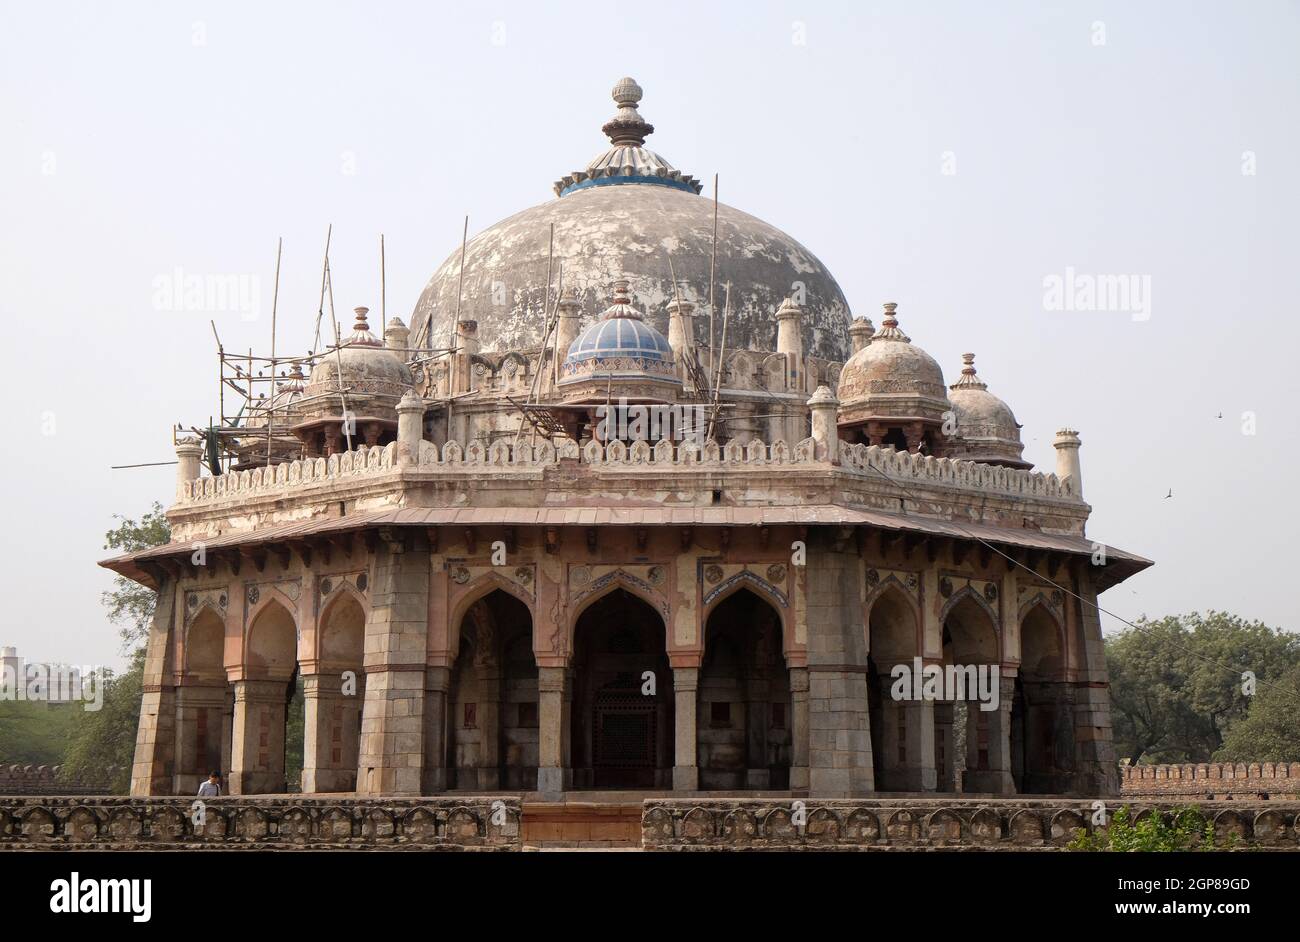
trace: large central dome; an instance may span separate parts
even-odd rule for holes
[[[554,224],[556,270],[563,265],[564,288],[574,288],[589,319],[604,309],[612,282],[625,278],[648,323],[667,334],[667,303],[675,296],[668,262],[670,254],[683,299],[696,304],[697,339],[708,345],[707,310],[715,203],[699,193],[699,183],[644,147],[645,136],[654,130],[636,111],[642,90],[630,79],[622,79],[613,91],[619,113],[604,126],[612,147],[554,185],[560,197],[511,216],[473,237],[466,246],[459,319],[477,321],[484,350],[535,349],[543,334],[550,228]],[[849,308],[835,280],[814,255],[792,237],[755,217],[721,204],[717,216],[716,325],[720,334],[725,285],[731,284],[727,349],[775,349],[776,311],[785,297],[793,295],[803,308],[803,343],[806,354],[842,362],[849,354]],[[460,282],[460,248],[456,249],[434,274],[414,309],[412,337],[424,346],[443,347],[451,344]]]

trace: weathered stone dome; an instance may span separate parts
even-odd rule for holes
[[[1023,446],[1019,433],[1020,426],[1009,406],[997,396],[989,392],[987,386],[976,374],[973,353],[964,353],[962,375],[950,388],[948,396],[957,419],[957,428],[955,457],[1004,464],[1017,467],[1030,467],[1029,463],[1022,460]]]
[[[838,391],[842,415],[854,418],[883,417],[940,419],[949,408],[942,371],[938,363],[899,329],[895,313],[897,305],[891,302],[884,305],[886,313],[881,330],[872,335],[869,343],[850,358],[841,372]]]
[[[398,354],[386,348],[370,330],[366,318],[368,308],[356,308],[356,323],[353,331],[338,350],[326,353],[313,367],[302,398],[309,401],[304,407],[305,414],[338,414],[340,407],[338,395],[340,365],[342,372],[342,385],[345,389],[350,411],[359,414],[377,414],[375,410],[391,411],[413,382],[409,368]]]
[[[520,212],[479,233],[466,245],[460,318],[478,321],[482,348],[499,350],[536,348],[543,334],[550,228],[554,223],[556,269],[562,264],[564,288],[575,288],[585,311],[601,310],[608,285],[623,277],[646,310],[646,322],[664,334],[668,328],[667,304],[675,296],[668,262],[671,256],[683,300],[695,303],[699,321],[707,322],[714,201],[699,194],[699,184],[641,145],[653,128],[642,120],[635,107],[641,91],[627,78],[614,89],[620,112],[604,128],[614,146],[556,184],[559,198]],[[849,307],[833,277],[809,250],[783,231],[733,207],[719,204],[715,322],[720,330],[725,284],[731,284],[727,348],[774,349],[776,331],[775,312],[786,295],[796,295],[805,313],[802,325],[804,350],[809,355],[842,361],[848,356]],[[459,246],[433,274],[412,315],[412,342],[437,348],[450,345],[456,314],[461,261]],[[707,343],[706,328],[699,326],[701,343]]]

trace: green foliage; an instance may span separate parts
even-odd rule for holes
[[[1300,762],[1300,723],[1296,720],[1300,711],[1300,667],[1294,667],[1271,684],[1260,685],[1245,718],[1232,726],[1225,738],[1223,747],[1214,754],[1215,761],[1248,762]]]
[[[298,673],[293,694],[287,705],[286,714],[285,749],[285,771],[288,790],[292,792],[300,791],[304,761],[305,723],[305,696],[302,676]]]
[[[1123,806],[1114,813],[1105,831],[1089,833],[1081,829],[1069,846],[1071,850],[1110,852],[1162,852],[1223,850],[1231,848],[1233,840],[1217,846],[1213,823],[1195,806],[1176,808],[1163,813],[1155,812],[1134,819],[1128,806]]]
[[[146,639],[155,609],[157,596],[154,591],[120,575],[115,577],[112,589],[101,594],[101,601],[108,610],[109,620],[119,626],[123,653],[128,652]],[[160,503],[155,502],[151,510],[138,521],[114,515],[119,525],[106,533],[105,549],[114,549],[126,554],[170,542],[170,527]]]
[[[102,707],[97,711],[76,710],[76,721],[70,730],[62,763],[61,774],[65,781],[107,782],[113,794],[127,794],[140,712],[145,649],[141,647],[136,651],[129,669],[120,675],[110,675],[104,680],[105,687]]]
[[[61,763],[68,734],[80,713],[80,704],[52,704],[12,700],[0,701],[0,761],[7,765],[55,765]]]
[[[1208,762],[1224,744],[1228,732],[1245,718],[1253,700],[1243,692],[1242,673],[1249,670],[1267,684],[1300,664],[1300,637],[1217,611],[1138,621],[1137,626],[1106,638],[1106,651],[1111,683],[1112,711],[1117,753],[1133,762]]]

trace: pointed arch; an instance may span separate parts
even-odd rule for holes
[[[864,618],[863,629],[866,636],[868,654],[899,653],[898,651],[878,648],[872,641],[873,617],[883,614],[877,610],[879,606],[892,606],[903,609],[911,615],[912,640],[910,644],[905,646],[909,649],[908,656],[921,652],[923,623],[921,609],[911,594],[895,576],[890,575],[876,586],[868,596],[864,606]],[[890,636],[895,641],[899,640],[894,633],[890,631]],[[896,644],[893,648],[900,647]]]
[[[215,607],[205,602],[198,609],[185,628],[185,638],[182,663],[187,682],[202,681],[224,684],[226,680],[224,664],[225,632],[225,619]]]
[[[583,591],[570,599],[567,632],[568,650],[573,651],[576,626],[585,611],[602,598],[620,588],[644,602],[661,616],[665,632],[669,632],[671,623],[670,610],[666,601],[651,585],[621,569],[603,575],[584,587]]]
[[[448,625],[452,626],[453,636],[448,639],[451,661],[456,660],[459,641],[454,635],[473,606],[496,590],[500,590],[513,597],[525,606],[533,623],[534,647],[537,642],[537,623],[536,602],[534,595],[515,582],[494,571],[488,571],[473,579],[453,594]]]
[[[744,590],[752,591],[770,605],[776,613],[781,630],[783,651],[788,652],[795,648],[792,620],[786,618],[790,607],[786,595],[777,588],[749,570],[744,570],[727,579],[706,593],[703,599],[700,625],[706,626],[711,615],[722,603],[738,592]]]
[[[943,623],[954,608],[965,599],[972,599],[985,613],[1000,636],[1000,623],[998,613],[983,595],[968,584],[955,592],[947,601],[942,608],[939,617],[939,623]]]
[[[288,680],[297,667],[297,623],[293,609],[285,605],[277,598],[272,598],[259,605],[250,619],[241,661],[246,677],[280,680]]]
[[[1065,669],[1067,652],[1064,624],[1040,594],[1022,606],[1019,620],[1020,660],[1020,674],[1028,678],[1046,679],[1059,677]]]

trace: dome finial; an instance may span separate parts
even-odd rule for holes
[[[654,132],[654,127],[645,121],[639,113],[638,104],[643,94],[642,88],[630,77],[624,77],[618,81],[612,91],[612,98],[618,106],[618,112],[601,128],[615,146],[642,146],[647,136]]]
[[[612,295],[610,301],[610,305],[603,314],[601,319],[626,318],[642,320],[640,313],[632,306],[632,301],[629,290],[630,282],[627,278],[620,278],[612,282]]]
[[[975,353],[962,353],[963,367],[960,378],[950,388],[955,390],[961,388],[987,389],[987,385],[978,377],[974,364]]]
[[[347,339],[348,345],[383,346],[370,330],[367,319],[369,308],[362,306],[354,309],[355,319],[352,332]]]
[[[885,302],[884,307],[885,315],[882,321],[881,329],[873,335],[872,341],[885,340],[892,340],[910,343],[910,338],[902,332],[898,325],[896,314],[897,302]]]

